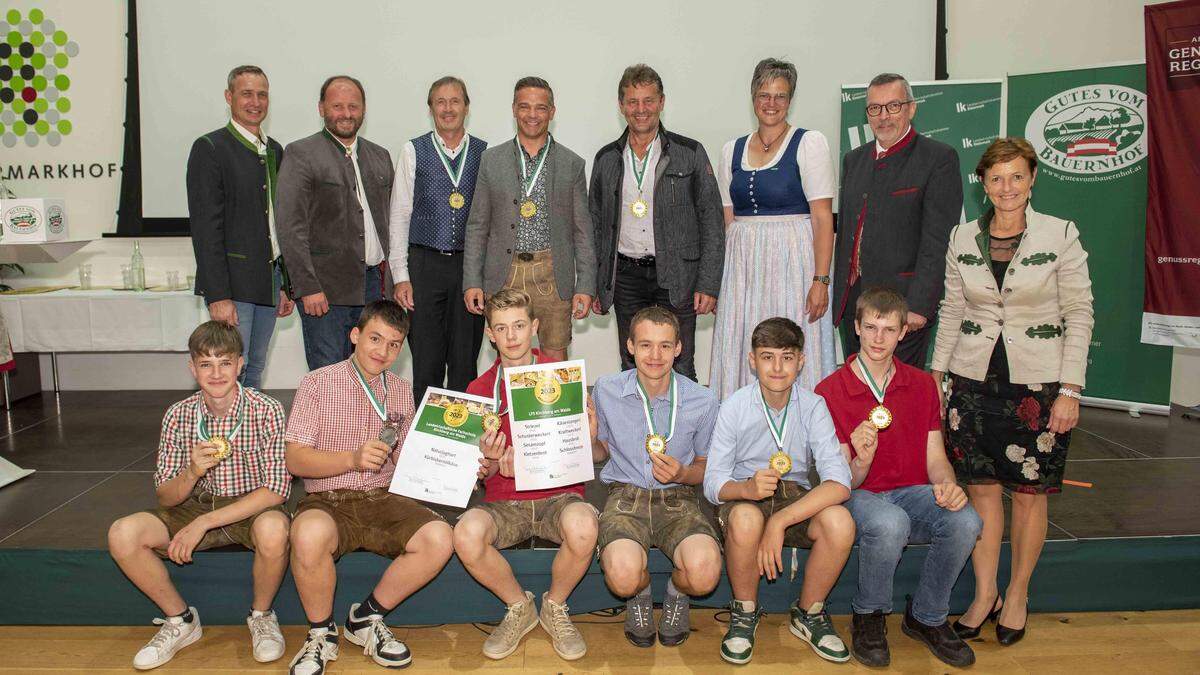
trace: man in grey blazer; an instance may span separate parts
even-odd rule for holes
[[[945,258],[950,231],[961,219],[963,196],[958,156],[952,147],[917,133],[911,123],[917,107],[910,84],[900,74],[884,73],[873,78],[867,90],[867,118],[876,139],[847,153],[843,159],[840,186],[839,228],[835,252],[834,322],[842,327],[848,354],[857,353],[861,345],[853,327],[855,302],[863,289],[875,286],[890,287],[905,297],[909,308],[905,321],[908,331],[894,353],[902,362],[924,369],[932,326],[944,288]]]
[[[509,286],[525,292],[531,296],[533,317],[538,321],[538,340],[544,361],[565,360],[571,337],[571,320],[586,318],[595,294],[595,265],[592,225],[588,210],[584,160],[549,136],[549,124],[555,112],[552,88],[543,78],[525,76],[514,87],[513,112],[518,131],[513,141],[490,148],[483,155],[467,225],[463,275],[464,301],[471,312],[482,315],[485,296]]]
[[[312,370],[348,359],[353,350],[348,338],[365,304],[383,298],[383,287],[391,288],[385,263],[389,244],[389,206],[395,170],[387,150],[357,135],[365,116],[365,92],[360,81],[345,74],[328,78],[321,87],[318,110],[325,123],[322,131],[287,145],[288,162],[280,170],[276,225],[293,292],[302,302],[301,323],[308,367]]]
[[[690,379],[697,379],[694,364],[696,315],[714,312],[722,278],[725,244],[723,214],[717,183],[702,143],[666,130],[659,121],[666,100],[660,76],[647,64],[628,66],[618,84],[618,107],[629,125],[619,139],[599,149],[594,162],[589,193],[590,210],[594,224],[598,269],[598,295],[592,309],[600,315],[615,307],[618,332],[618,347],[624,371],[636,367],[626,346],[631,318],[641,309],[657,304],[670,310],[679,321],[682,348],[673,368]]]

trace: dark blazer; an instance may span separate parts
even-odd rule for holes
[[[690,304],[693,294],[698,291],[717,298],[722,280],[725,240],[723,213],[718,187],[704,147],[697,141],[668,131],[660,126],[660,138],[663,150],[655,170],[653,222],[657,285],[668,290],[673,305]],[[623,184],[628,133],[628,127],[620,138],[599,150],[594,161],[589,194],[589,206],[595,230],[598,293],[603,310],[607,310],[613,302],[617,247],[619,239]]]
[[[322,131],[287,145],[288,162],[280,169],[277,194],[276,229],[292,286],[297,298],[323,291],[332,305],[360,305],[364,304],[364,214],[356,195],[355,171],[350,159],[337,143]],[[379,240],[386,260],[389,248],[389,218],[394,169],[388,150],[359,136],[357,151],[360,174]],[[391,287],[385,278],[385,288]]]
[[[463,289],[480,288],[489,295],[501,289],[508,279],[516,243],[516,224],[519,220],[518,197],[520,189],[518,152],[514,143],[509,141],[487,149],[483,154],[466,229],[463,280]],[[587,189],[583,159],[556,141],[552,145],[544,168],[550,214],[550,233],[555,282],[561,299],[569,300],[577,293],[595,296],[595,256],[593,246],[593,228],[587,205]]]
[[[275,305],[279,299],[273,293],[266,162],[239,141],[226,126],[198,138],[193,144],[187,163],[186,182],[192,243],[197,265],[195,293],[205,297],[206,303],[228,300],[264,305]],[[279,143],[268,137],[268,143],[281,163],[284,151]]]
[[[853,307],[845,307],[851,259],[859,214],[865,199],[867,206],[861,238],[861,287],[890,286],[906,297],[910,310],[932,321],[943,293],[946,252],[950,231],[961,219],[963,196],[957,153],[949,146],[917,133],[905,148],[877,163],[874,158],[875,142],[871,141],[847,153],[842,162],[839,199],[839,227],[835,250],[833,310],[835,323],[845,314],[853,317]]]

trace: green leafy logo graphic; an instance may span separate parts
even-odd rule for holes
[[[1041,265],[1057,260],[1057,255],[1052,252],[1038,252],[1022,259],[1021,262],[1022,266]]]
[[[1060,337],[1063,331],[1061,326],[1050,324],[1042,324],[1035,327],[1028,327],[1025,332],[1028,337],[1042,339],[1050,339]]]
[[[976,265],[981,266],[985,264],[985,260],[977,255],[963,253],[963,254],[958,255],[957,260],[962,263],[968,265]]]
[[[79,45],[74,41],[39,9],[33,8],[23,15],[19,9],[9,9],[0,21],[0,143],[11,149],[20,141],[31,147],[37,146],[43,139],[51,146],[58,146],[64,137],[72,132],[72,124],[68,117],[72,104],[67,94],[72,83],[65,70],[79,52]]]
[[[976,335],[981,333],[982,329],[980,325],[970,320],[963,320],[960,325],[960,330],[963,334],[972,335]]]

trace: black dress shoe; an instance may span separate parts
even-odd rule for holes
[[[880,609],[868,614],[855,613],[852,618],[851,653],[863,665],[875,667],[887,667],[890,663],[890,652],[886,636],[886,617]]]
[[[1018,629],[1009,628],[996,621],[996,634],[997,642],[1002,646],[1010,646],[1020,641],[1025,636],[1028,617],[1026,619],[1026,625]]]
[[[916,620],[912,613],[912,602],[909,596],[906,605],[905,617],[901,625],[903,633],[925,644],[934,656],[951,666],[964,667],[972,665],[975,661],[975,655],[972,649],[957,635],[948,622],[943,621],[941,625],[935,627],[927,626]]]
[[[952,628],[959,637],[965,640],[975,638],[979,636],[983,625],[987,623],[996,621],[1001,610],[1001,607],[997,606],[1000,601],[999,595],[994,602],[992,611],[986,616],[979,626],[969,626],[957,620],[952,624]]]

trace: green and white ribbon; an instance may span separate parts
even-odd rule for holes
[[[469,149],[470,139],[470,135],[465,133],[465,140],[458,155],[460,159],[457,170],[453,168],[452,161],[442,149],[441,139],[437,136],[436,132],[431,132],[433,139],[433,144],[438,155],[454,188],[457,189],[461,180],[466,163],[466,155]]]
[[[501,398],[500,394],[504,378],[502,365],[498,365],[496,379],[494,384],[493,399],[494,397],[495,413],[498,415],[503,415],[506,413],[506,409],[501,409]]]
[[[884,400],[884,388],[880,387],[874,380],[867,367],[863,364],[861,354],[857,362],[857,364],[865,379],[868,387],[878,402],[882,404]],[[893,366],[889,364],[889,368],[884,377],[885,384],[888,376],[891,372]]]
[[[674,434],[677,416],[677,411],[679,398],[678,393],[678,383],[672,370],[670,374],[671,379],[670,386],[670,412],[668,433],[665,437],[665,441],[670,441]],[[643,409],[648,429],[651,434],[658,434],[653,419],[650,399],[640,381],[637,379],[638,392],[643,402]]]
[[[787,402],[785,402],[782,418],[779,425],[776,425],[774,418],[767,403],[760,387],[759,391],[762,409],[772,436],[778,449],[783,451],[786,434],[787,422],[791,391],[789,389]]]
[[[357,376],[360,385],[367,397],[372,407],[381,420],[386,421],[388,420],[385,403],[387,396],[387,386],[386,373],[380,374],[383,391],[383,403],[378,399],[368,385],[367,380],[355,361],[351,358],[351,363]]]
[[[646,172],[652,157],[654,142],[657,138],[657,134],[655,138],[647,147],[645,159],[641,163],[641,170],[638,169],[638,162],[631,143],[629,146],[630,166],[633,173],[638,191],[641,193],[644,179]]]
[[[536,162],[536,166],[532,174],[528,174],[528,168],[525,161],[525,153],[517,138],[514,138],[514,143],[517,147],[523,185],[523,194],[528,199],[544,166],[551,145],[553,141],[552,135],[548,135],[547,140],[539,152]]]
[[[202,442],[206,442],[210,440],[211,436],[205,417],[205,412],[203,400],[203,394],[196,403],[196,423],[195,427],[196,433]],[[225,435],[231,443],[240,431],[244,421],[244,391],[241,382],[237,383],[238,397],[236,405],[238,416],[237,422],[231,431]]]

